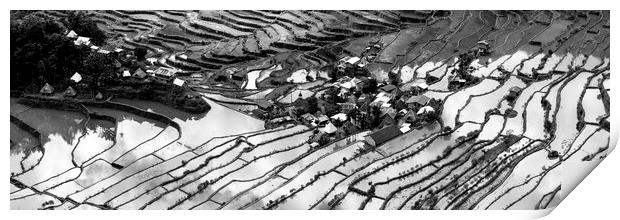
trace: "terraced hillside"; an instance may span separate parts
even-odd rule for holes
[[[150,57],[166,59],[160,65],[203,74],[204,79],[189,83],[212,108],[207,114],[193,115],[154,102],[116,98],[104,101],[82,102],[75,109],[43,107],[11,97],[11,156],[10,209],[544,209],[556,207],[614,147],[609,144],[610,91],[609,34],[609,11],[194,11],[91,11],[102,29],[113,37],[108,43],[130,49],[138,47],[148,48]],[[390,127],[398,127],[398,134],[383,141],[368,139]],[[363,81],[375,79],[380,88],[370,92],[356,80]],[[309,99],[318,102],[316,113],[302,114]],[[363,58],[340,73],[337,69],[351,57]],[[363,122],[376,113],[381,116],[373,127]],[[46,15],[62,17],[63,11],[43,11]],[[327,121],[306,118],[327,116]],[[346,115],[344,120],[331,112]],[[421,103],[421,95],[431,100]],[[352,103],[354,110],[344,109]]]
[[[425,24],[444,17],[447,12],[415,11],[91,11],[100,28],[114,38],[115,44],[129,49],[143,47],[154,53],[167,58],[175,54],[184,53],[188,59],[168,59],[167,64],[187,71],[216,70],[232,65],[272,56],[285,52],[297,52],[293,55],[300,66],[317,67],[333,62],[335,58],[316,50],[324,46],[338,44],[356,38],[398,31],[402,27],[418,24]],[[65,11],[44,11],[43,14],[60,18],[67,16]]]

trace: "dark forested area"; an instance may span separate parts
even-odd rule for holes
[[[114,60],[102,54],[91,53],[88,46],[75,45],[72,38],[67,37],[66,34],[69,30],[73,30],[81,36],[89,37],[94,44],[99,45],[106,40],[106,36],[84,12],[78,11],[69,11],[67,17],[62,19],[53,18],[35,11],[10,11],[10,73],[12,90],[38,91],[46,82],[54,86],[64,86],[69,83],[69,78],[76,72],[81,73],[85,83],[92,83],[99,79],[110,78],[114,73],[111,68]]]

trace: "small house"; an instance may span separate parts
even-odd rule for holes
[[[41,88],[40,93],[42,94],[49,95],[53,93],[54,92],[54,88],[48,83],[44,83],[46,84]]]
[[[358,57],[351,57],[347,56],[340,59],[340,63],[337,66],[338,70],[341,71],[345,71],[347,67],[350,67],[355,65],[359,63],[361,59]]]
[[[315,116],[309,113],[308,113],[301,115],[302,120],[306,123],[312,123],[318,120]]]
[[[420,115],[434,112],[436,110],[430,106],[425,106],[421,108],[417,111],[417,115]]]
[[[75,31],[71,30],[66,36],[66,37],[71,38],[77,38],[78,36],[78,35]]]
[[[390,95],[385,93],[386,92],[381,92],[376,96],[375,100],[372,101],[372,103],[379,104],[385,103],[389,102],[392,98]]]
[[[380,109],[382,117],[384,115],[389,115],[394,118],[395,118],[396,114],[397,116],[397,111],[393,108],[389,107],[387,108],[382,108]]]
[[[103,96],[101,92],[98,92],[95,97],[95,99],[100,100],[104,99],[103,98]]]
[[[396,86],[392,84],[387,84],[389,85],[386,85],[380,88],[380,90],[387,93],[391,93],[395,90],[399,88],[397,87]]]
[[[358,132],[359,131],[359,127],[354,124],[350,121],[346,121],[341,127],[342,130],[347,134],[353,134]]]
[[[395,102],[393,106],[394,109],[399,110],[404,109],[408,107],[405,101],[401,100],[402,98],[396,101]]]
[[[185,81],[181,79],[177,78],[176,78],[173,80],[173,84],[177,86],[182,87],[185,85]]]
[[[417,96],[413,96],[406,101],[407,105],[411,108],[413,108],[417,106],[423,106],[427,105],[430,100],[430,98],[424,95],[421,95]]]
[[[379,125],[380,128],[391,126],[395,124],[396,124],[396,120],[392,117],[388,115],[386,115],[383,119]]]
[[[164,79],[169,79],[175,76],[177,72],[177,71],[171,68],[161,67],[159,67],[153,71],[153,74],[157,77]]]
[[[76,96],[77,92],[76,91],[73,87],[70,86],[65,90],[64,95],[68,97],[72,97]]]
[[[312,142],[308,145],[312,148],[315,148],[319,146],[319,143],[317,142]]]
[[[333,115],[331,118],[335,120],[343,122],[347,120],[347,118],[348,118],[346,114],[342,113],[338,113],[338,114]]]
[[[204,78],[203,74],[199,73],[194,73],[190,75],[190,79],[191,78],[195,80],[202,80]]]
[[[388,126],[372,133],[368,135],[364,138],[366,142],[370,145],[375,147],[379,146],[392,139],[402,134],[398,126],[396,125],[391,125],[393,126]]]
[[[325,115],[323,115],[321,114],[318,118],[318,123],[321,125],[326,123],[329,122],[329,118]]]
[[[417,119],[417,115],[413,110],[409,110],[403,117],[403,119],[405,122],[412,123],[416,121]]]
[[[345,81],[347,82],[343,82],[339,84],[340,87],[345,89],[349,90],[356,87],[358,85],[353,81]]]
[[[157,64],[158,60],[158,58],[152,57],[148,57],[150,58],[146,58],[146,60],[150,65],[154,65]]]
[[[309,141],[314,142],[316,142],[320,144],[321,142],[324,143],[325,143],[329,140],[326,134],[326,133],[321,130],[319,130],[319,132],[315,134],[311,137]],[[327,141],[325,141],[326,139]]]
[[[351,111],[355,110],[356,106],[356,104],[348,102],[344,103],[339,103],[338,105],[342,106],[341,107],[342,112],[347,113],[351,112]]]
[[[238,71],[234,73],[231,76],[231,77],[233,80],[242,81],[246,78],[245,77],[246,74],[241,71]]]
[[[392,84],[388,84],[380,88],[380,92],[381,91],[385,93],[390,94],[391,97],[396,97],[402,95],[402,91],[396,86]]]
[[[363,102],[365,103],[362,103],[359,109],[359,110],[362,114],[367,113],[370,111],[370,106],[368,102]]]
[[[77,72],[75,72],[70,79],[76,83],[79,83],[82,79],[81,75]]]
[[[293,120],[292,117],[288,116],[286,116],[277,118],[271,120],[270,123],[277,124],[288,122]]]
[[[358,57],[349,57],[345,59],[344,62],[350,64],[350,65],[354,65],[358,63],[360,60],[360,58]]]
[[[338,130],[336,126],[335,127],[332,123],[328,123],[325,127],[321,128],[323,129],[321,130],[327,134],[332,134],[336,132]]]
[[[124,70],[122,74],[123,77],[131,77],[132,74],[127,70]]]
[[[76,38],[78,39],[74,40],[74,44],[79,46],[80,45],[89,45],[90,43],[90,38],[86,37],[78,37]]]
[[[257,100],[256,103],[260,109],[267,110],[271,108],[272,106],[273,108],[274,103],[270,100]]]
[[[401,133],[405,133],[409,131],[410,129],[411,131],[410,125],[412,124],[408,123],[403,123],[400,127],[400,129]]]
[[[133,73],[132,77],[137,78],[138,78],[142,79],[146,77],[148,75],[140,68],[139,68]]]

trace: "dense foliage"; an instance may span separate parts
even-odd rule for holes
[[[92,42],[96,44],[105,41],[105,35],[84,12],[76,11],[67,12],[68,16],[62,20],[50,17],[34,11],[11,11],[10,28],[10,44],[11,50],[10,59],[11,89],[20,90],[26,90],[31,92],[38,91],[46,82],[56,86],[64,87],[75,72],[79,72],[87,82],[94,82],[89,79],[108,78],[114,73],[110,69],[114,60],[98,54],[91,53],[88,46],[78,46],[73,43],[73,39],[65,36],[68,31],[73,30],[81,36],[90,37]]]

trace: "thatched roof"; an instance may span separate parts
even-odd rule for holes
[[[77,93],[75,89],[72,87],[70,86],[65,90],[64,95],[67,96],[72,97],[76,95]]]
[[[47,83],[41,88],[40,93],[45,94],[50,94],[54,92],[54,88],[48,83]]]

